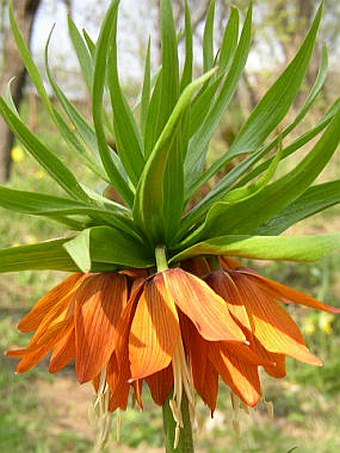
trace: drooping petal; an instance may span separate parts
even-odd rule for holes
[[[164,405],[166,401],[169,396],[174,384],[173,373],[171,363],[168,367],[162,370],[147,378],[146,381],[150,389],[151,394],[153,399],[156,404],[160,405]]]
[[[73,327],[64,337],[59,340],[54,349],[51,356],[49,369],[50,373],[54,373],[64,368],[74,359],[76,355],[75,340],[75,331]]]
[[[229,311],[234,318],[243,326],[249,330],[251,330],[248,314],[246,309],[239,294],[237,287],[235,283],[231,277],[227,272],[219,271],[215,271],[207,275],[205,279],[206,283],[220,296],[227,302],[227,306]]]
[[[233,320],[229,313],[224,300],[219,296],[202,280],[178,268],[175,268],[162,273],[166,285],[180,310],[192,321],[202,337],[210,341],[218,341],[222,340],[237,341],[245,342],[245,337],[242,331]]]
[[[115,334],[117,325],[128,300],[128,294],[127,277],[114,273],[104,273],[93,276],[86,280],[80,288],[75,296],[75,321],[76,355],[76,372],[78,380],[82,383],[93,379],[107,364],[115,346]]]
[[[340,314],[340,307],[334,307],[326,304],[303,292],[294,289],[275,281],[265,277],[248,268],[241,268],[237,270],[246,276],[252,281],[266,292],[277,300],[284,302],[294,302],[316,309],[336,314]]]
[[[230,269],[236,269],[242,266],[242,264],[230,257],[226,256],[222,256],[221,258],[220,256],[220,261],[223,268],[227,270]]]
[[[48,328],[44,335],[37,344],[29,347],[27,349],[15,351],[9,351],[5,354],[10,357],[21,357],[22,359],[18,365],[16,371],[20,373],[28,371],[37,365],[50,351],[58,341],[62,339],[66,335],[72,327],[72,323],[70,319],[55,324]]]
[[[180,318],[181,332],[185,349],[189,358],[193,383],[196,390],[200,395],[203,400],[209,407],[212,415],[216,408],[218,389],[218,375],[215,369],[210,362],[208,358],[208,348],[211,343],[203,339],[198,332],[194,325],[185,315],[180,312]]]
[[[224,381],[243,402],[249,406],[254,407],[258,403],[261,398],[261,384],[259,375],[258,366],[243,360],[231,352],[228,348],[228,344],[224,343],[222,348],[219,343],[213,343],[209,349],[209,358],[211,362]]]
[[[179,338],[179,324],[177,310],[172,296],[165,284],[161,274],[156,274],[154,277],[146,282],[137,304],[131,327],[129,343],[129,354],[131,366],[131,375],[132,379],[140,379],[145,378],[167,367],[171,361]]]
[[[17,327],[23,332],[29,332],[37,330],[40,324],[53,308],[56,304],[64,306],[67,306],[78,288],[86,276],[80,273],[73,274],[46,294],[46,295],[35,304],[33,308],[21,321]]]
[[[271,352],[288,355],[300,361],[314,365],[322,365],[322,361],[312,354],[306,346],[302,335],[298,327],[284,309],[257,286],[244,275],[234,271],[230,271],[233,278],[237,286],[241,297],[247,309],[252,326],[252,332],[265,349]]]
[[[210,272],[210,269],[207,261],[206,258],[202,257],[195,257],[181,262],[181,269],[185,270],[187,272],[193,274],[198,277],[202,278]]]
[[[109,410],[112,412],[119,408],[123,410],[126,410],[128,403],[128,399],[131,387],[131,386],[128,382],[129,376],[128,357],[127,353],[123,360],[123,363],[126,362],[127,367],[119,367],[116,352],[114,351],[110,359],[107,369],[107,375],[106,379],[110,388],[110,396]]]
[[[129,339],[131,326],[137,304],[143,289],[143,285],[139,284],[132,293],[122,315],[115,334],[115,341],[116,347],[110,359],[107,371],[107,380],[109,384],[111,396],[110,400],[109,409],[112,412],[118,408],[125,410],[127,406],[129,394],[132,386],[130,382],[131,376],[129,354]]]

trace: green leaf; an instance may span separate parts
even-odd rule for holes
[[[192,82],[193,74],[193,32],[192,27],[190,7],[188,1],[189,0],[185,0],[185,59],[183,71],[180,83],[180,93],[184,90],[186,86]]]
[[[74,48],[76,52],[81,69],[86,83],[89,89],[91,90],[93,81],[93,60],[92,56],[84,39],[70,16],[68,16],[68,29],[71,40]]]
[[[42,100],[51,113],[51,103],[48,95],[44,86],[44,83],[38,69],[33,61],[32,56],[28,47],[19,28],[14,15],[13,4],[11,0],[9,3],[9,16],[11,28],[18,48],[19,50],[26,69],[31,79],[35,85],[40,96]]]
[[[159,112],[157,127],[158,137],[168,120],[179,97],[179,67],[177,45],[177,40],[174,20],[173,15],[172,0],[161,0],[160,4],[161,12],[161,36],[162,58],[161,86]]]
[[[301,148],[315,137],[327,127],[333,118],[340,110],[340,100],[337,100],[330,108],[321,120],[318,121],[317,125],[296,139],[282,151],[282,159],[288,157]],[[244,185],[267,169],[274,157],[271,157],[256,167],[241,180],[238,183],[238,185]],[[247,164],[247,161],[255,163],[268,153],[269,149],[270,148],[266,147],[264,149],[244,160],[241,165],[245,165],[245,167],[250,168]]]
[[[55,94],[64,110],[68,116],[74,127],[79,134],[84,143],[85,147],[77,151],[81,158],[86,160],[86,165],[95,166],[97,172],[100,171],[102,179],[108,179],[105,173],[100,166],[99,168],[97,162],[90,158],[94,155],[101,164],[95,131],[93,129],[88,123],[84,117],[79,111],[68,99],[60,88],[55,79],[49,65],[48,52],[50,39],[52,35],[50,34],[45,47],[45,64],[48,77]],[[62,120],[57,110],[52,106],[57,125],[63,133],[63,127],[59,127]],[[76,148],[82,147],[81,143],[77,143]]]
[[[260,236],[232,235],[216,237],[206,241],[197,244],[181,252],[173,257],[169,262],[172,263],[185,259],[200,255],[219,255],[236,256],[245,258],[271,260],[306,261],[314,261],[336,252],[340,249],[340,233],[305,236]]]
[[[132,189],[122,175],[113,159],[110,148],[107,143],[103,124],[104,120],[104,114],[103,99],[106,76],[107,60],[107,56],[110,43],[111,29],[112,24],[116,17],[119,0],[115,0],[111,4],[105,16],[96,47],[92,100],[93,119],[98,143],[99,152],[105,169],[110,179],[112,185],[118,190],[121,195],[127,202],[131,206],[133,202],[134,195]]]
[[[289,205],[268,222],[257,229],[255,234],[264,235],[274,235],[279,234],[291,226],[304,219],[320,212],[330,207],[340,203],[340,181],[338,180],[321,184],[311,187],[306,191],[297,199],[293,203]]]
[[[149,38],[147,49],[144,72],[143,85],[142,89],[140,115],[141,113],[141,127],[143,135],[144,136],[149,107],[151,92],[151,42]]]
[[[228,192],[224,199],[224,201],[219,203],[215,203],[209,211],[204,222],[200,227],[195,229],[191,235],[184,240],[184,244],[188,245],[202,239],[202,238],[206,237],[207,231],[209,231],[209,236],[215,236],[225,234],[225,228],[229,229],[224,223],[226,219],[225,218],[224,212],[227,208],[249,199],[253,199],[255,195],[259,194],[263,190],[264,190],[274,175],[281,158],[282,150],[282,143],[280,143],[280,147],[266,173],[254,183],[247,186],[242,186]]]
[[[142,268],[149,267],[154,265],[153,251],[146,248],[145,245],[131,237],[125,233],[109,227],[103,226],[98,226],[83,231],[74,238],[62,245],[80,269],[84,272],[88,272],[92,270],[93,263],[101,264],[100,263],[120,265],[126,267]]]
[[[215,6],[215,0],[211,0],[209,7],[203,35],[203,64],[204,72],[207,72],[214,67],[214,28]]]
[[[76,178],[66,166],[29,130],[17,115],[11,109],[6,103],[4,99],[0,97],[0,112],[9,126],[28,151],[39,163],[54,180],[72,197],[86,201],[90,201],[89,197],[84,192]]]
[[[22,191],[0,186],[0,206],[6,209],[26,214],[40,216],[48,217],[65,224],[65,216],[87,216],[94,221],[100,223],[107,223],[110,225],[114,225],[124,231],[130,231],[134,229],[131,219],[127,215],[127,210],[121,207],[117,204],[110,203],[107,208],[102,202],[102,207],[90,205],[73,200],[40,193]]]
[[[164,177],[168,158],[171,147],[180,119],[190,104],[192,97],[197,89],[215,73],[214,69],[187,86],[181,95],[146,164],[139,184],[137,188],[135,202],[133,209],[133,214],[136,222],[152,242],[164,241],[167,229],[167,223],[169,219],[163,211],[165,195],[164,192]]]
[[[266,155],[269,151],[268,147],[264,147],[249,156],[233,168],[224,178],[226,188],[223,194],[223,198],[227,196],[229,192],[237,183],[236,187],[240,187],[244,186],[250,181],[267,169],[272,162],[275,156],[271,157],[255,168],[240,180],[253,165]],[[317,125],[306,133],[299,137],[290,145],[283,149],[282,154],[282,159],[286,158],[311,140],[327,127],[332,119],[340,109],[340,101],[338,100],[331,107],[324,117],[319,121]],[[212,197],[210,192],[206,197],[202,198],[198,204],[184,217],[177,235],[177,239],[181,240],[186,233],[194,227],[197,223],[201,221],[206,213],[214,203],[214,197]]]
[[[145,164],[143,155],[144,151],[141,136],[131,110],[121,89],[118,72],[117,43],[117,14],[112,15],[110,26],[111,30],[110,45],[108,51],[107,61],[108,83],[113,113],[113,120],[116,143],[119,156],[130,179],[136,187]]]
[[[289,173],[270,185],[260,192],[249,198],[231,206],[228,203],[220,202],[215,203],[209,211],[206,223],[204,228],[201,234],[206,238],[223,234],[247,234],[252,232],[258,227],[269,220],[288,205],[300,196],[311,184],[324,168],[336,150],[340,139],[340,127],[339,129],[340,111],[333,119],[323,135],[314,147],[304,159]]]
[[[196,180],[200,175],[204,166],[208,146],[235,92],[238,82],[242,75],[243,70],[246,63],[250,47],[251,35],[252,8],[250,5],[246,18],[238,46],[235,53],[231,67],[224,81],[218,96],[205,117],[200,127],[195,133],[190,141],[185,164],[186,187],[191,190],[188,191],[192,194],[192,187]]]
[[[210,81],[210,83],[203,87],[201,91],[196,97],[192,104],[190,115],[190,124],[191,130],[190,137],[197,131],[202,124],[206,116],[206,112],[208,111],[214,100],[218,89],[226,72],[229,68],[235,54],[236,46],[237,48],[239,25],[239,15],[238,10],[232,8],[231,14],[224,34],[220,57],[218,64],[218,70],[216,79]]]
[[[73,272],[78,272],[79,270],[62,246],[67,239],[60,239],[48,241],[37,244],[13,247],[0,250],[0,272],[15,272],[27,270],[48,270],[46,269]]]
[[[88,33],[86,29],[83,29],[82,31],[88,49],[90,53],[92,58],[94,58],[96,49],[96,45]]]
[[[219,67],[218,76],[224,74],[230,66],[234,57],[237,46],[239,27],[239,13],[236,7],[231,7],[230,16],[223,37],[219,58],[218,65]]]
[[[209,170],[200,184],[202,184],[209,178],[216,173],[237,155],[255,151],[258,147],[262,146],[265,140],[269,135],[279,124],[286,114],[293,103],[299,91],[303,79],[306,73],[312,54],[323,10],[323,3],[321,5],[310,30],[303,44],[295,57],[282,74],[273,85],[253,111],[235,139],[228,152],[217,161]],[[214,195],[223,192],[226,187],[225,181],[222,179],[218,185],[214,188]]]

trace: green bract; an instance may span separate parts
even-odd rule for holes
[[[220,50],[214,51],[214,16],[215,2],[211,2],[203,37],[203,75],[193,80],[194,55],[190,11],[187,1],[185,11],[185,56],[183,68],[179,64],[178,43],[173,16],[171,0],[160,0],[161,16],[162,65],[156,74],[151,74],[150,43],[147,50],[143,83],[137,109],[131,109],[121,88],[118,71],[117,40],[117,17],[119,1],[114,0],[109,7],[96,45],[69,20],[69,32],[86,81],[92,93],[93,122],[89,123],[62,91],[49,68],[47,43],[46,52],[46,67],[49,80],[60,106],[56,107],[49,98],[42,79],[18,28],[10,5],[10,20],[15,38],[28,71],[47,110],[63,138],[78,157],[98,178],[98,187],[114,187],[124,202],[119,203],[109,199],[108,190],[96,194],[81,183],[51,149],[29,130],[16,110],[9,89],[6,97],[0,99],[0,112],[18,138],[49,175],[65,190],[65,198],[0,187],[0,206],[10,210],[55,220],[75,231],[74,235],[47,242],[0,250],[0,272],[34,269],[54,269],[66,271],[106,271],[129,267],[146,268],[155,266],[154,250],[157,245],[165,245],[170,264],[198,255],[222,254],[260,259],[315,260],[340,248],[340,234],[297,237],[277,236],[295,223],[340,202],[340,181],[333,181],[311,186],[333,155],[339,142],[339,101],[333,105],[316,126],[287,143],[289,135],[307,114],[324,84],[327,68],[327,51],[323,49],[319,73],[307,98],[294,119],[275,136],[275,132],[297,97],[312,55],[322,14],[322,4],[309,32],[296,56],[246,120],[231,146],[212,166],[206,168],[206,158],[210,142],[225,115],[243,73],[250,47],[252,10],[250,6],[240,32],[240,14],[232,7]],[[309,152],[292,171],[272,182],[274,174],[281,161],[319,136]],[[197,202],[200,188],[241,154],[243,159],[239,159],[210,192]]]

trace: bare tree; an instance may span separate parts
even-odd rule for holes
[[[25,68],[11,32],[8,28],[5,32],[4,47],[4,60],[2,73],[0,81],[0,90],[3,95],[5,91],[9,80],[13,77],[15,77],[12,84],[12,91],[14,102],[19,105],[23,95],[23,88],[25,80]],[[35,16],[41,0],[13,0],[13,6],[19,26],[28,44],[30,41]],[[14,140],[13,135],[2,118],[0,118],[0,182],[7,181],[10,175],[11,161],[10,153]]]

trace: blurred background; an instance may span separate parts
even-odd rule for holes
[[[326,362],[320,370],[288,359],[288,377],[283,381],[264,378],[265,399],[274,404],[274,418],[270,418],[265,402],[248,414],[240,412],[239,433],[233,431],[234,418],[227,389],[222,384],[218,407],[213,420],[204,405],[198,404],[195,434],[198,452],[258,452],[275,453],[296,451],[300,453],[334,453],[340,451],[340,318],[290,305],[289,310],[302,328],[311,349]],[[93,396],[91,386],[78,386],[71,367],[55,376],[49,374],[45,362],[26,375],[14,375],[15,361],[4,357],[3,352],[10,348],[26,346],[29,337],[16,331],[17,322],[43,294],[64,278],[62,273],[45,271],[40,273],[27,271],[19,274],[0,275],[0,452],[23,453],[91,452],[94,433],[88,421],[87,412]],[[246,117],[294,55],[307,31],[319,3],[312,0],[255,0],[254,5],[254,28],[253,49],[236,96],[213,142],[210,153],[211,160],[227,150]],[[18,22],[30,46],[39,67],[44,75],[44,47],[52,26],[56,23],[50,47],[50,61],[55,76],[67,94],[86,116],[90,118],[90,95],[84,82],[68,35],[67,20],[68,15],[95,40],[109,0],[13,0]],[[77,163],[52,126],[25,72],[9,29],[7,13],[8,0],[0,0],[0,88],[3,95],[10,79],[15,76],[12,85],[13,96],[28,125],[89,185],[97,185],[94,177]],[[120,75],[127,94],[132,104],[140,89],[147,41],[151,34],[153,67],[156,71],[160,61],[160,47],[158,34],[159,0],[121,0],[119,23]],[[339,47],[340,3],[335,0],[327,0],[319,43],[300,95],[291,113],[297,110],[308,93],[317,72],[322,43],[326,43],[329,50],[329,77],[312,111],[295,133],[299,135],[307,128],[313,126],[335,99],[340,87]],[[317,263],[309,264],[255,262],[250,264],[268,276],[312,294],[328,303],[340,306],[340,258],[334,256]],[[59,189],[14,138],[0,118],[0,183],[16,188],[57,194]],[[131,451],[162,452],[162,428],[161,409],[154,406],[146,394],[144,413],[130,408],[123,416],[122,436],[118,445],[114,440],[108,451],[126,452]],[[34,218],[29,218],[0,209],[0,248],[62,236],[61,226]],[[333,207],[326,212],[293,227],[287,232],[291,234],[325,233],[340,230],[339,208]],[[202,71],[200,48],[208,0],[191,0],[195,41],[196,73]],[[217,49],[229,14],[230,2],[217,0],[215,23]],[[340,158],[336,156],[321,176],[322,180],[338,179],[340,175]],[[183,3],[179,0],[173,0],[178,29],[183,28]],[[287,159],[279,171],[286,171],[296,164],[301,155]],[[245,12],[250,2],[243,0],[236,0],[232,3]]]

